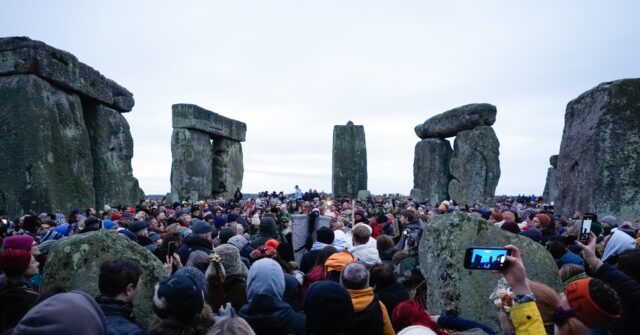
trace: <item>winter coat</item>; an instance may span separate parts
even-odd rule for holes
[[[389,317],[389,313],[384,304],[376,299],[371,287],[359,290],[348,290],[351,297],[355,313],[355,330],[354,335],[358,334],[369,335],[378,334],[391,335],[395,334]]]
[[[379,253],[376,247],[365,244],[363,245],[359,245],[355,246],[349,250],[351,254],[366,264],[368,268],[372,267],[373,265],[381,263],[381,260],[379,256]]]
[[[0,286],[0,333],[15,326],[19,321],[31,308],[39,296],[38,292],[34,291],[25,283],[16,283],[8,280]]]
[[[640,283],[616,268],[606,263],[604,263],[592,276],[605,282],[615,289],[622,303],[623,309],[622,318],[611,326],[612,334],[631,334],[637,332],[637,320],[640,320]]]
[[[178,248],[177,252],[183,265],[186,263],[190,255],[193,251],[202,251],[208,254],[212,252],[212,245],[210,241],[206,239],[196,235],[190,235],[184,239],[182,245]]]
[[[246,292],[247,284],[247,277],[240,275],[229,275],[226,276],[222,287],[224,292],[225,303],[229,302],[235,310],[238,310],[247,303],[247,296]],[[213,310],[216,311],[223,305],[219,286],[217,278],[207,278],[207,301]]]
[[[95,299],[105,316],[107,324],[107,331],[109,335],[143,335],[144,333],[140,327],[134,323],[133,310],[133,304],[130,302],[126,302],[101,296],[99,296]]]
[[[248,322],[257,335],[269,335],[292,334],[301,335],[305,333],[304,318],[303,314],[295,312],[288,304],[283,301],[283,297],[285,289],[285,281],[284,274],[280,265],[273,260],[264,258],[257,261],[253,264],[249,272],[247,287],[247,291],[248,303],[241,308],[238,314]]]
[[[380,288],[376,288],[374,291],[379,300],[384,304],[390,317],[393,310],[399,303],[405,300],[409,300],[409,293],[403,286],[396,282],[388,286]]]

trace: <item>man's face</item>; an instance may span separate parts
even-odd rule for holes
[[[41,253],[38,246],[36,242],[34,241],[32,244],[30,251],[32,255],[33,256],[37,256],[41,254]]]
[[[24,276],[28,278],[30,278],[37,274],[38,274],[39,271],[38,266],[39,268],[39,264],[33,256],[32,254],[32,256],[28,267],[25,271]]]

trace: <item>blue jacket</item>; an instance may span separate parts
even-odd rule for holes
[[[133,305],[134,304],[101,296],[95,297],[95,299],[105,315],[107,323],[107,330],[109,335],[141,335],[145,334],[139,326],[134,323],[133,312]]]

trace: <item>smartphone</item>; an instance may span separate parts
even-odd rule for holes
[[[593,221],[593,216],[586,215],[582,217],[581,227],[580,228],[579,241],[583,244],[588,244],[589,242],[591,230],[591,226]]]
[[[167,256],[172,257],[176,250],[176,246],[175,241],[172,241],[168,243],[167,254]]]
[[[510,254],[510,250],[499,247],[470,247],[466,249],[464,264],[465,269],[480,270],[495,270],[500,271],[505,269],[508,265],[507,258]]]

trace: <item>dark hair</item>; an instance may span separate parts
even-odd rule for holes
[[[640,282],[640,250],[636,249],[628,250],[623,252],[618,256],[618,260],[617,267],[626,274],[631,277]]]
[[[320,265],[324,266],[325,263],[328,258],[332,255],[338,252],[336,248],[332,246],[325,246],[318,254],[316,260],[315,265]]]
[[[405,217],[409,222],[415,221],[416,217],[416,212],[412,209],[405,209],[400,212],[400,215]]]
[[[99,284],[99,289],[102,295],[109,297],[114,297],[123,292],[124,292],[129,284],[137,285],[141,275],[142,275],[142,269],[137,261],[130,259],[118,259],[120,260],[106,261],[100,265]]]
[[[392,238],[388,235],[380,235],[377,240],[376,245],[377,249],[380,254],[385,251],[389,249],[394,247],[394,243]]]
[[[392,266],[384,263],[380,263],[373,266],[370,271],[370,286],[375,287],[375,289],[379,289],[387,287],[392,285],[395,281],[395,279]]]
[[[614,315],[622,313],[622,307],[621,302],[617,293],[613,288],[603,281],[595,278],[593,278],[589,283],[589,292],[594,302],[601,308],[608,313]]]

